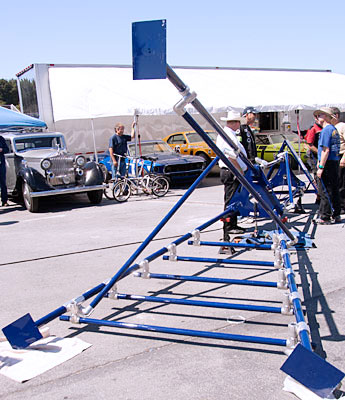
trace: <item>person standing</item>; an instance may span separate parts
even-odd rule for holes
[[[255,137],[251,128],[254,124],[256,119],[256,115],[258,112],[254,107],[248,106],[243,110],[242,115],[245,119],[245,124],[241,124],[240,127],[239,139],[245,150],[248,158],[254,164],[257,153]]]
[[[339,164],[339,159],[340,141],[338,131],[332,123],[334,120],[334,115],[332,109],[328,107],[322,107],[314,112],[314,116],[317,117],[319,122],[323,128],[320,134],[318,146],[318,163],[317,167],[318,187],[318,191],[320,196],[319,217],[315,222],[319,224],[331,224],[331,218],[333,218],[334,222],[340,222],[340,201],[338,184]]]
[[[315,179],[317,172],[317,163],[318,145],[320,133],[322,131],[322,127],[317,119],[318,118],[314,116],[315,121],[313,125],[307,130],[305,137],[306,143],[307,141],[308,149],[306,155],[306,160],[309,167]],[[316,197],[315,204],[320,204],[320,197],[317,192]]]
[[[110,138],[109,143],[109,152],[112,162],[112,178],[115,179],[117,170],[121,176],[125,176],[126,172],[126,167],[125,156],[127,152],[127,142],[132,140],[135,135],[135,131],[134,127],[136,122],[133,122],[132,125],[131,135],[124,134],[125,129],[123,123],[117,123],[115,126],[115,134]]]
[[[5,157],[4,155],[9,152],[9,149],[4,138],[0,135],[0,180],[1,198],[2,206],[8,206],[8,198],[6,182],[6,168]]]
[[[319,136],[322,129],[322,127],[319,122],[317,118],[314,115],[315,121],[315,122],[309,130],[308,128],[305,138],[306,141],[308,146],[307,157],[307,161],[313,173],[316,174],[317,159],[318,147]]]
[[[228,208],[232,198],[240,184],[240,183],[224,162],[220,159],[219,163],[220,171],[220,177],[221,181],[224,186],[224,211]],[[226,126],[224,127],[224,131],[234,144],[238,146],[243,154],[246,155],[246,151],[238,139],[237,134],[240,127],[241,117],[240,113],[232,111],[228,111],[227,117],[222,117],[221,120],[226,122]],[[218,134],[216,142],[217,146],[231,162],[235,168],[243,174],[247,168],[245,164],[235,153],[231,146]],[[230,234],[241,234],[245,232],[245,230],[237,225],[237,219],[238,213],[236,213],[227,218],[225,218],[223,222],[223,242],[230,242]]]
[[[332,107],[333,112],[336,118],[335,125],[340,137],[340,151],[339,158],[340,156],[339,171],[339,189],[340,201],[341,213],[345,213],[345,123],[340,121],[340,110],[336,107]]]

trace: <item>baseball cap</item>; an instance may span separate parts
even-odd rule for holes
[[[242,116],[244,116],[249,113],[257,114],[258,112],[254,107],[250,106],[249,106],[245,108],[242,113]]]

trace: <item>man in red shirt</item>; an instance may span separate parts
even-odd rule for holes
[[[309,149],[308,153],[307,154],[308,163],[311,168],[312,172],[315,173],[316,171],[316,163],[317,159],[318,147],[319,136],[322,129],[321,125],[316,117],[313,118],[315,118],[315,122],[311,128],[307,130],[307,132],[305,136],[305,139],[308,145]]]
[[[318,145],[319,137],[322,127],[316,116],[314,116],[315,122],[312,127],[308,129],[304,139],[305,139],[309,148],[307,152],[306,159],[307,157],[307,162],[315,178],[317,171],[317,161]],[[316,200],[316,204],[320,204],[320,197],[317,193]]]

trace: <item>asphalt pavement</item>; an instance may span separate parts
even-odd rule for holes
[[[91,344],[90,348],[74,358],[25,383],[18,383],[0,375],[0,399],[116,399],[120,400],[173,399],[203,400],[256,399],[294,399],[293,395],[282,390],[286,375],[279,369],[286,359],[284,347],[124,329],[74,324],[57,320],[49,323],[51,334],[61,337],[76,337]],[[145,195],[132,197],[122,205],[106,199],[98,206],[89,205],[86,195],[68,196],[43,201],[41,213],[32,214],[13,202],[9,208],[0,208],[0,290],[1,302],[0,327],[5,326],[28,312],[36,320],[114,275],[124,264],[183,194],[185,189],[173,188],[164,198],[154,198]],[[316,227],[311,221],[316,210],[314,194],[307,194],[302,198],[306,214],[290,214],[287,225],[294,230],[310,234],[316,247],[290,255],[316,353],[344,372],[345,338],[345,215],[341,224]],[[206,331],[287,339],[288,325],[295,317],[258,311],[221,309],[123,300],[103,299],[92,314],[92,318]],[[117,289],[120,293],[215,302],[225,302],[280,307],[284,291],[278,289],[197,282],[137,278],[131,275],[118,282]],[[138,258],[138,262],[223,211],[223,188],[217,176],[210,176],[201,184]],[[150,272],[172,274],[276,281],[278,272],[272,267],[212,263],[164,261],[160,258],[150,263]],[[189,246],[185,243],[177,247],[177,254],[183,256],[273,261],[273,253],[269,251],[237,251],[234,256],[219,256],[217,247]],[[202,233],[202,240],[218,241],[222,236],[222,223],[217,222]],[[270,221],[259,219],[259,229],[275,229]],[[251,233],[254,229],[254,223],[241,222]]]

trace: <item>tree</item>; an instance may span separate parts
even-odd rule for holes
[[[19,107],[19,100],[17,87],[17,83],[15,79],[5,80],[7,79],[0,79],[0,105],[8,105],[12,104],[16,106],[17,107]]]

